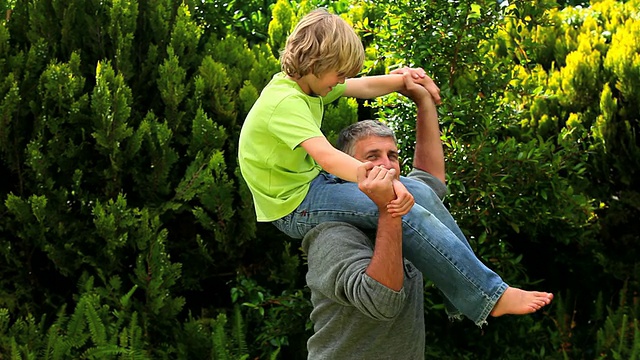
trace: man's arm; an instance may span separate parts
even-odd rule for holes
[[[414,168],[428,172],[446,184],[445,175],[445,165],[443,149],[435,104],[431,97],[427,95],[424,99],[416,103],[417,107],[416,140],[413,164]]]
[[[445,183],[445,165],[442,142],[440,136],[440,131],[435,103],[429,92],[422,86],[417,85],[406,72],[403,78],[406,88],[402,93],[412,99],[416,104],[417,108],[416,131],[416,140],[413,167],[429,173],[444,183]]]
[[[365,273],[381,284],[395,291],[399,291],[403,288],[404,274],[402,247],[402,222],[401,217],[394,217],[386,211],[386,204],[395,198],[392,181],[394,177],[390,172],[385,173],[381,172],[379,167],[375,167],[367,175],[364,168],[360,168],[358,174],[358,185],[361,191],[367,195],[379,208],[379,217],[373,255]]]
[[[404,262],[402,256],[402,223],[400,218],[394,218],[384,213],[378,220],[378,231],[374,242],[368,239],[364,233],[355,227],[346,223],[328,222],[319,225],[310,231],[302,241],[302,248],[307,254],[308,270],[306,278],[307,284],[313,293],[320,298],[325,298],[339,305],[353,307],[369,318],[384,321],[395,318],[405,306],[406,296],[404,289]],[[381,172],[379,167],[368,172],[361,168],[358,174],[358,188],[370,197],[382,211],[387,202],[394,197],[392,178],[388,173]]]

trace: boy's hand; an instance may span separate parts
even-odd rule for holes
[[[433,99],[433,100],[436,105],[441,103],[440,93],[440,89],[435,83],[425,72],[422,68],[414,68],[405,67],[397,69],[390,72],[390,74],[404,74],[408,73],[410,77],[414,83],[419,84],[427,90]],[[406,87],[405,90],[399,92],[406,96],[410,97],[407,92]]]
[[[394,178],[393,183],[393,188],[397,197],[387,205],[387,211],[394,217],[402,216],[407,214],[411,209],[415,202],[413,197],[406,188],[399,180]],[[389,172],[395,174],[395,170],[389,170]]]
[[[415,105],[420,105],[422,102],[427,101],[434,102],[433,98],[428,91],[424,87],[419,84],[414,82],[409,73],[403,74],[403,78],[405,89],[403,92],[403,95],[407,96],[417,104]]]

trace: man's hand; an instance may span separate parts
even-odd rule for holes
[[[408,191],[404,185],[398,180],[394,178],[393,183],[393,188],[397,197],[387,205],[387,211],[394,217],[399,217],[405,215],[410,211],[413,206],[415,202],[413,196]],[[395,170],[390,170],[389,172],[394,172],[395,174]]]
[[[394,170],[388,170],[383,167],[377,166],[371,167],[371,163],[367,162],[358,168],[357,176],[359,189],[369,197],[378,207],[380,211],[385,211],[388,204],[396,198],[393,183],[396,175]]]
[[[425,72],[422,68],[414,68],[404,67],[402,68],[396,69],[390,72],[390,74],[408,74],[413,83],[421,85],[425,89],[426,89],[431,96],[435,104],[441,104],[440,89],[435,83]],[[416,101],[411,94],[407,88],[407,83],[405,80],[405,89],[398,92]]]
[[[419,107],[428,105],[435,106],[435,101],[427,89],[420,85],[415,82],[409,73],[403,74],[403,79],[405,87],[403,94],[404,95],[412,99],[416,104]]]

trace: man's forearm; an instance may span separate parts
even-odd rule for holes
[[[417,102],[416,140],[413,166],[416,168],[427,172],[445,183],[445,166],[442,142],[440,138],[440,130],[438,121],[437,112],[434,102],[431,98],[424,98]]]
[[[404,274],[404,269],[402,249],[402,221],[400,217],[393,217],[384,210],[380,212],[373,256],[369,265],[366,270],[367,275],[374,279],[383,285],[395,291],[399,291],[403,288]]]

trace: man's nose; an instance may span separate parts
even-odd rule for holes
[[[383,158],[385,159],[381,159],[381,161],[379,165],[380,166],[388,170],[393,168],[389,159],[387,158]]]

